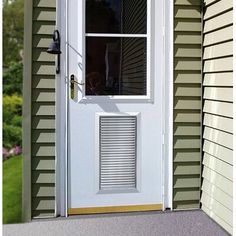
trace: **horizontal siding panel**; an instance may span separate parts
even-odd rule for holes
[[[195,100],[187,99],[189,100],[180,99],[176,99],[174,107],[174,109],[189,110],[200,110],[201,108],[201,101],[199,100]]]
[[[55,141],[55,131],[53,130],[54,131],[42,130],[33,130],[32,135],[32,142],[39,143],[54,143]]]
[[[189,190],[184,190],[186,191],[180,190],[182,191],[176,191],[178,192],[174,193],[174,201],[179,201],[194,200],[199,200],[200,195],[200,191],[192,190],[193,191]]]
[[[188,18],[199,19],[201,18],[200,7],[194,7],[190,6],[192,7],[180,6],[176,6],[175,9],[174,17],[177,18]]]
[[[32,129],[55,129],[55,118],[53,117],[32,117]]]
[[[38,144],[34,143],[36,144],[32,144],[32,155],[38,157],[55,157],[55,145],[53,144]]]
[[[200,140],[199,138],[193,139],[194,138],[189,138],[183,139],[185,138],[180,138],[176,140],[175,139],[174,145],[174,149],[196,149],[200,148]]]
[[[36,210],[54,210],[55,206],[55,200],[42,198],[37,198],[33,199],[33,209]]]
[[[53,184],[49,185],[51,186],[47,186],[40,184],[36,184],[32,186],[32,196],[35,197],[54,197],[55,195],[55,188]]]
[[[175,47],[175,51],[174,56],[177,57],[185,57],[196,58],[200,58],[201,56],[201,49],[200,47],[194,48],[193,46],[191,47],[192,46],[187,47],[179,46],[176,45]]]
[[[54,116],[55,114],[55,104],[39,103],[34,103],[33,109],[32,111],[32,115],[41,116],[51,116],[49,115]]]
[[[175,44],[188,45],[201,45],[202,41],[201,35],[197,33],[198,34],[194,33],[196,34],[191,33],[191,34],[187,32],[175,32],[174,35],[174,42]]]
[[[55,91],[53,90],[48,90],[50,89],[45,90],[41,89],[34,89],[32,92],[32,101],[39,102],[55,102]]]
[[[201,169],[199,164],[194,164],[196,165],[192,164],[193,165],[187,164],[188,165],[181,164],[179,164],[174,167],[174,176],[177,175],[196,175],[200,174],[201,170],[199,169]]]
[[[35,89],[45,89],[43,88],[51,89],[55,89],[55,77],[53,76],[34,76],[32,83],[32,88]]]
[[[35,10],[34,8],[33,20],[42,21],[55,21],[56,19],[56,11],[53,9],[48,9],[36,8]]]
[[[204,103],[204,112],[219,115],[233,118],[233,105],[232,103],[220,102],[214,101],[210,101],[206,100]]]
[[[231,72],[228,72],[224,73],[218,73],[204,74],[204,81],[203,85],[206,86],[216,86],[214,87],[223,86],[221,87],[228,86],[233,86],[233,73]]]
[[[203,46],[207,46],[218,43],[219,43],[234,39],[233,38],[233,26],[228,26],[228,27],[221,29],[218,30],[213,32],[208,33],[204,35],[204,39]]]
[[[56,4],[56,0],[33,0],[33,5],[34,7],[49,8],[55,8]]]
[[[215,100],[221,101],[232,102],[233,100],[233,89],[231,88],[219,88],[205,87],[204,92],[204,99]]]
[[[230,164],[233,165],[233,151],[229,149],[215,143],[208,141],[209,140],[204,140],[203,151],[211,155],[216,157],[221,160]]]
[[[209,127],[214,128],[231,133],[233,133],[233,119],[209,114],[205,114],[204,117],[204,125]]]
[[[226,207],[230,210],[232,210],[233,202],[233,198],[224,192],[220,189],[218,188],[213,184],[206,180],[204,180],[202,186],[202,191],[207,193],[210,196]]]
[[[46,50],[49,46],[52,41],[52,35],[45,36],[39,35],[34,35],[33,40],[33,47],[35,48],[39,48],[43,49],[42,48]]]
[[[231,24],[232,24],[233,20],[233,11],[230,11],[226,13],[205,21],[204,28],[204,33],[206,33],[220,28],[225,27]]]
[[[186,188],[199,188],[200,186],[200,181],[199,177],[195,177],[195,178],[191,176],[192,177],[179,177],[175,179],[174,177],[174,189],[181,188],[181,189]],[[198,198],[199,200],[199,195]]]
[[[175,78],[174,83],[176,84],[180,83],[185,84],[200,84],[201,82],[201,74],[199,73],[185,73],[177,72],[176,70],[175,74]]]
[[[217,45],[205,47],[204,52],[203,60],[204,59],[210,59],[220,57],[232,56],[233,52],[233,43],[231,40],[230,42],[222,43]]]
[[[184,6],[200,6],[201,4],[201,2],[197,0],[175,0],[174,3],[175,6],[181,5]]]
[[[55,29],[55,22],[42,21],[38,22],[40,21],[34,21],[33,24],[33,34],[48,35],[52,35],[52,34]]]
[[[228,57],[226,58],[222,58],[218,59],[208,60],[204,62],[204,71],[205,73],[210,72],[217,72],[232,71],[233,69],[233,59],[232,57]]]
[[[208,6],[220,0],[204,0],[205,6]]]
[[[174,202],[174,209],[177,210],[184,210],[195,209],[199,209],[199,204],[200,206],[199,200],[195,201],[180,201]]]
[[[188,71],[200,71],[201,69],[201,62],[200,64],[199,60],[189,60],[179,59],[175,59],[175,64],[174,68],[175,70]]]
[[[203,138],[209,140],[213,142],[221,145],[228,148],[233,149],[233,135],[225,132],[210,128],[209,127],[205,127],[204,132]]]
[[[233,5],[233,1],[231,0],[222,0],[220,1],[219,1],[214,4],[211,4],[213,5],[207,7],[205,12],[204,15],[204,20],[208,20],[207,19],[217,15],[219,14],[223,14],[221,13],[229,10],[232,9]]]
[[[176,96],[189,97],[200,97],[201,95],[201,89],[200,87],[196,87],[184,85],[176,85],[175,87],[175,91],[174,95]]]
[[[45,51],[47,50],[42,49],[44,50],[40,49],[34,49],[33,54],[33,61],[40,62],[55,62],[55,55],[53,54],[49,54]]]
[[[32,101],[37,102],[55,102],[55,90],[45,89],[34,89],[32,92]]]
[[[193,122],[198,123],[202,122],[201,121],[201,114],[199,113],[190,113],[192,112],[186,113],[186,112],[184,113],[180,111],[177,112],[179,113],[175,113],[174,116],[174,122],[193,123]]]
[[[33,159],[32,157],[32,170],[55,170],[55,159],[54,157],[50,159],[51,158],[44,159],[46,158],[38,158],[34,157]]]
[[[55,216],[55,210],[47,210],[41,211],[43,210],[39,211],[40,210],[34,211],[33,209],[32,214],[33,218],[37,219],[46,218],[54,218]]]
[[[54,184],[55,182],[55,173],[47,173],[40,171],[33,171],[32,174],[32,183],[35,184],[35,183],[38,184]]]
[[[203,203],[202,208],[202,209],[206,214],[220,225],[227,231],[232,235],[233,233],[233,228],[223,220],[219,217],[211,210],[206,206]]]
[[[47,62],[49,63],[37,62],[38,63],[35,62],[33,66],[33,70],[32,71],[34,75],[55,75],[55,65],[56,64],[52,63]]]
[[[174,135],[176,136],[180,135],[181,136],[200,136],[200,128],[199,124],[198,126],[184,125],[186,126],[179,125],[178,126],[174,128]]]
[[[200,156],[200,152],[198,151],[179,150],[175,150],[174,155],[174,162],[200,162],[201,158]]]
[[[180,19],[182,20],[175,19],[175,25],[174,30],[176,31],[187,32],[185,31],[190,32],[200,32],[201,30],[201,23],[200,21],[198,22],[193,21],[189,20],[184,20]]]
[[[232,211],[231,211],[220,203],[213,198],[212,198],[204,192],[202,194],[201,201],[204,205],[208,206],[209,209],[213,211],[221,218],[226,222],[227,222],[232,226],[233,224],[232,219],[233,221],[233,216]]]
[[[233,175],[232,166],[206,153],[205,152],[203,159],[203,164],[209,168],[232,181],[233,177]]]
[[[231,196],[233,196],[233,185],[232,181],[231,181],[223,176],[212,170],[205,166],[204,165],[202,176],[206,179],[211,183],[218,187],[219,188],[223,191]]]

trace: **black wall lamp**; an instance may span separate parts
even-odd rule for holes
[[[47,48],[47,53],[52,54],[58,55],[57,59],[57,63],[56,72],[58,75],[60,72],[60,56],[61,52],[60,47],[60,35],[58,30],[55,30],[53,33],[53,40],[48,49]]]

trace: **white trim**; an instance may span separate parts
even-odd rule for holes
[[[59,186],[61,185],[60,182],[60,159],[59,161],[60,156],[60,152],[59,147],[58,149],[56,144],[55,165],[55,217],[58,215],[60,215],[60,202],[61,198],[59,197],[60,195],[60,190]],[[58,104],[59,99],[59,93],[56,92],[56,107],[55,126],[56,128],[60,126],[60,120],[61,116],[57,116],[60,114],[60,104]],[[61,14],[57,14],[57,9],[60,9],[60,2],[57,0],[56,3],[56,28],[58,28],[61,26],[60,15]],[[55,143],[61,142],[60,141],[60,135],[59,133],[61,129],[55,129]],[[55,85],[56,91],[59,91],[60,87],[60,85],[58,82],[58,80],[60,76],[56,74],[55,77]]]
[[[164,204],[166,208],[173,210],[173,113],[174,109],[173,98],[174,71],[173,63],[174,53],[173,43],[174,35],[174,4],[173,0],[169,1],[164,0],[165,6],[165,44],[166,42],[165,49],[165,69],[166,81],[168,81],[165,87],[166,91],[166,95],[165,100],[167,104],[165,113],[166,117],[165,134],[165,144],[166,142],[165,148],[166,152],[165,152],[167,159],[165,170],[166,170],[165,179],[167,180],[166,184],[165,199]]]
[[[67,40],[67,21],[65,21],[64,17],[67,18],[67,1],[61,1],[57,0],[57,29],[59,30],[61,38],[61,52],[62,50],[61,59],[61,73],[56,76],[56,161],[57,159],[56,168],[56,182],[55,186],[56,192],[56,215],[67,216],[67,99],[67,48],[66,44]]]
[[[85,36],[90,37],[113,37],[122,38],[120,37],[125,38],[147,38],[148,36],[148,34],[116,34],[102,33],[104,34],[98,33],[86,33]]]

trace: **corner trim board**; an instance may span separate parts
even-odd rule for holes
[[[31,211],[31,101],[32,67],[32,47],[28,45],[32,45],[32,18],[33,4],[31,0],[25,0],[24,11],[25,9],[24,24],[24,59],[23,82],[23,124],[22,122],[23,130],[23,169],[22,174],[23,172],[22,179],[22,218],[23,222],[31,221],[32,214]]]

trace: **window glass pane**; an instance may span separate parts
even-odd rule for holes
[[[86,0],[86,33],[111,33],[134,34],[146,34],[147,8],[147,0]]]
[[[125,38],[103,37],[86,37],[86,95],[94,96],[103,95],[146,95],[146,38]]]

